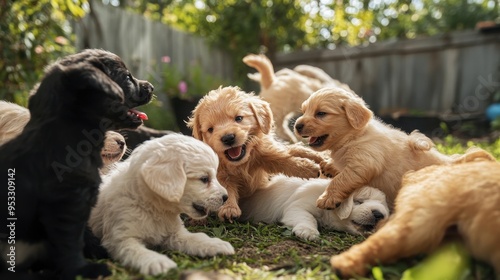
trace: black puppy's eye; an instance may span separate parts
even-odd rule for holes
[[[208,176],[204,176],[200,178],[200,182],[201,180],[204,184],[208,184],[210,182],[210,178]]]
[[[214,127],[210,127],[210,129],[209,127],[207,131],[210,133],[212,133],[214,129],[212,128]]]
[[[325,112],[319,111],[321,112],[317,112],[316,115],[317,117],[321,117],[326,115],[326,112]]]
[[[354,205],[358,205],[362,204],[362,201],[358,200],[354,200]]]
[[[243,116],[236,116],[235,119],[236,122],[241,122],[243,120]]]

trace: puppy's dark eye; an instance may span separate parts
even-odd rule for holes
[[[235,119],[236,122],[241,122],[243,120],[243,116],[236,116]]]
[[[322,111],[316,113],[317,118],[318,117],[321,117],[326,115],[326,113],[324,112],[320,112]]]
[[[131,82],[133,81],[133,78],[131,74],[129,73],[127,76],[127,80]]]
[[[354,200],[354,205],[358,205],[362,204],[362,201],[358,200]]]
[[[204,176],[200,178],[200,182],[201,180],[204,184],[208,184],[210,182],[210,178],[208,176]]]
[[[210,133],[212,133],[214,129],[212,127],[208,128],[207,132],[208,131]]]

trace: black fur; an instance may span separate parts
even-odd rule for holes
[[[148,82],[133,78],[120,58],[114,54],[102,50],[90,49],[61,59],[46,69],[44,78],[34,90],[29,102],[31,118],[21,135],[0,147],[0,205],[4,208],[0,210],[0,256],[3,276],[13,275],[8,269],[12,263],[8,263],[11,246],[15,246],[15,272],[51,269],[63,279],[74,279],[77,274],[89,279],[110,274],[105,264],[88,263],[83,256],[84,232],[91,208],[96,202],[100,180],[98,168],[102,166],[101,152],[105,131],[113,129],[136,128],[143,123],[135,114],[130,114],[129,109],[149,102],[152,96],[153,86]],[[22,244],[43,244],[45,254],[38,256],[23,257]],[[4,225],[12,222],[16,225],[13,232]],[[9,193],[8,185],[9,180],[13,182],[14,191]],[[7,202],[14,206],[8,211]]]

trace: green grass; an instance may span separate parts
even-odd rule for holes
[[[345,233],[322,231],[321,239],[316,242],[309,242],[301,240],[293,236],[290,228],[278,225],[274,225],[242,223],[223,223],[214,218],[210,218],[206,226],[187,226],[191,232],[203,232],[212,237],[218,237],[231,243],[236,251],[236,255],[204,258],[196,257],[169,250],[162,252],[177,263],[178,268],[165,275],[153,276],[145,276],[109,260],[101,260],[109,265],[113,271],[113,275],[108,278],[113,280],[144,279],[152,280],[161,279],[183,279],[195,271],[200,271],[206,274],[211,279],[224,275],[230,279],[257,279],[261,280],[274,279],[339,279],[333,273],[329,264],[330,257],[349,248],[353,245],[363,241],[365,237],[349,235]],[[446,154],[463,153],[468,147],[478,146],[492,153],[496,158],[500,159],[500,138],[492,143],[477,141],[462,141],[452,137],[446,137],[441,141],[437,141],[437,149]],[[373,274],[364,279],[400,279],[405,270],[416,265],[422,260],[423,256],[417,256],[410,259],[401,260],[394,264],[376,267]],[[494,274],[490,267],[482,263],[473,261],[470,267],[471,271],[466,279],[494,279]]]

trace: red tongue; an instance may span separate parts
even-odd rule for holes
[[[319,138],[317,137],[310,137],[309,142],[309,144],[311,144],[315,142],[317,142],[315,141]]]
[[[237,158],[241,155],[242,149],[241,145],[240,147],[238,147],[232,148],[227,150],[228,155],[232,158],[235,159],[233,158]]]
[[[146,114],[143,112],[141,112],[135,109],[130,109],[128,110],[135,114],[142,120],[148,120],[148,118],[147,114]]]

